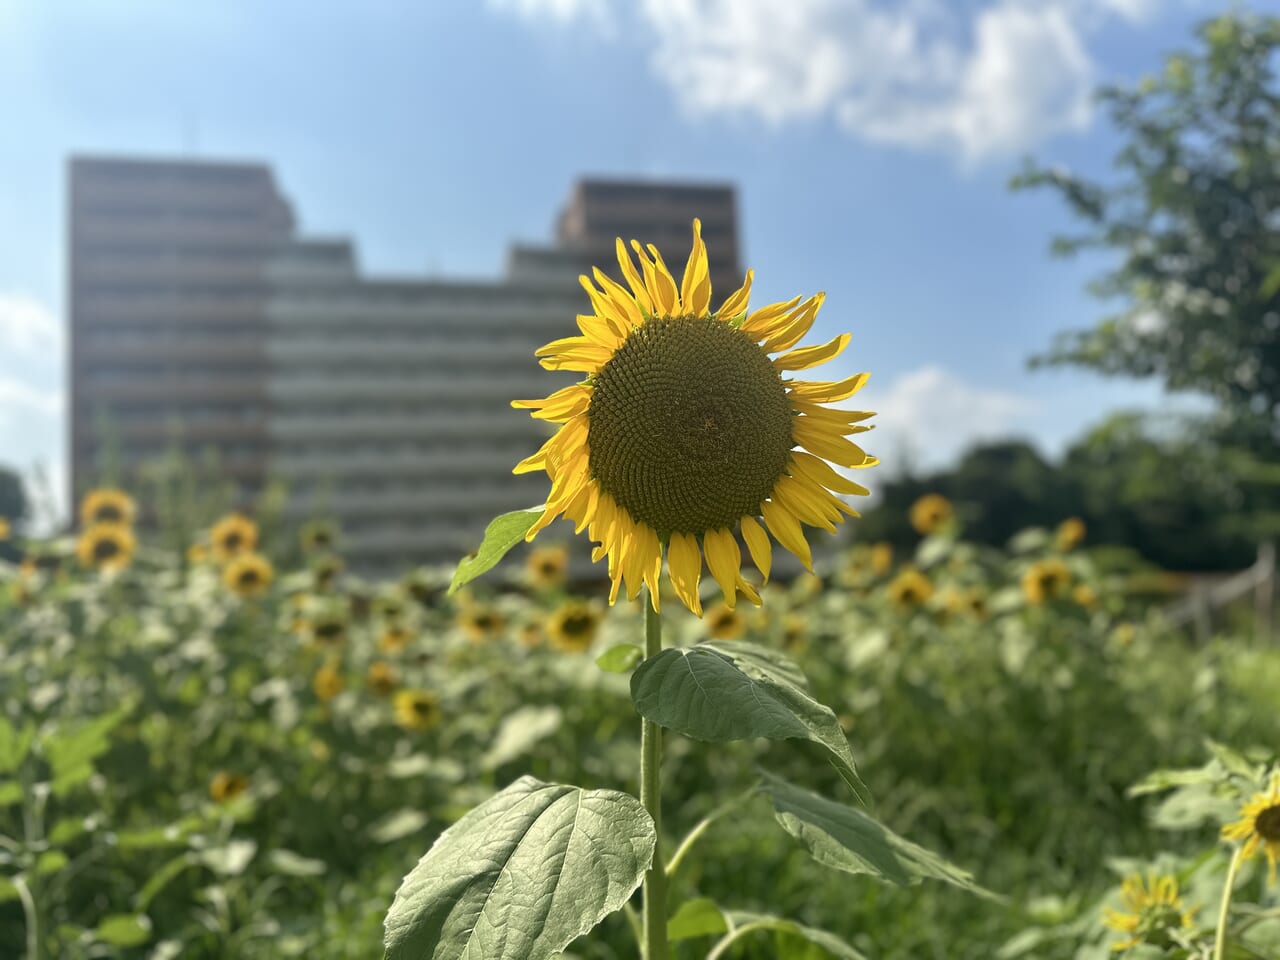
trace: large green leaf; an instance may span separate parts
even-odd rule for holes
[[[6,718],[0,715],[0,774],[10,774],[16,771],[27,755],[35,736],[35,726],[31,721],[27,720],[19,730]]]
[[[951,864],[936,854],[896,834],[862,810],[843,805],[765,774],[763,789],[774,805],[776,818],[784,829],[803,844],[819,863],[847,873],[869,875],[900,886],[912,885],[925,878],[941,880],[977,893],[986,893],[975,882],[971,874]]]
[[[719,742],[755,738],[807,740],[824,747],[837,770],[863,803],[870,803],[868,791],[857,774],[852,752],[834,713],[806,692],[803,675],[791,661],[772,651],[746,643],[703,643],[693,647],[667,649],[643,662],[631,677],[631,691],[636,707],[644,718],[696,740]]]
[[[52,789],[55,795],[62,795],[93,775],[92,761],[110,748],[110,735],[133,709],[133,703],[125,703],[110,713],[60,729],[44,740],[41,747],[52,770]]]
[[[483,770],[494,770],[503,765],[522,756],[539,741],[559,730],[563,720],[562,710],[554,705],[526,705],[518,708],[506,717],[500,726],[489,748],[479,761]]]
[[[393,960],[543,960],[555,956],[629,899],[652,861],[656,838],[652,819],[634,798],[616,791],[590,791],[523,777],[467,814],[442,835],[400,885],[385,921],[386,959]]]
[[[450,596],[464,585],[491,569],[513,548],[522,541],[527,533],[543,512],[543,507],[539,507],[502,514],[490,522],[486,528],[483,540],[477,551],[460,562],[455,570],[448,592]]]

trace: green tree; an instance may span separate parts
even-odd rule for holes
[[[20,475],[11,469],[0,466],[0,517],[8,520],[15,534],[26,518],[28,506],[24,486]],[[12,560],[17,557],[17,551],[11,540],[0,542],[0,559]]]
[[[1114,162],[1119,178],[1107,185],[1032,164],[1012,182],[1015,188],[1046,186],[1056,189],[1087,226],[1083,235],[1057,238],[1053,247],[1060,255],[1095,247],[1118,254],[1118,265],[1093,283],[1094,293],[1123,302],[1121,310],[1090,329],[1064,332],[1047,355],[1032,362],[1082,365],[1109,374],[1159,378],[1170,390],[1198,392],[1212,397],[1238,421],[1252,420],[1272,438],[1280,421],[1280,97],[1274,69],[1280,44],[1280,18],[1232,12],[1200,24],[1197,49],[1168,57],[1162,72],[1131,88],[1111,87],[1099,92],[1125,142]]]

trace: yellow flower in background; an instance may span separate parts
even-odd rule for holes
[[[870,553],[870,562],[873,572],[879,575],[883,575],[889,572],[893,566],[894,552],[892,544],[882,541],[872,545]]]
[[[794,654],[801,654],[807,650],[809,645],[808,626],[807,620],[802,614],[794,613],[788,613],[784,619],[782,640],[783,648],[788,652]]]
[[[346,687],[341,673],[336,664],[330,663],[319,668],[313,677],[312,688],[318,699],[322,702],[327,703],[339,695]]]
[[[1086,527],[1084,521],[1077,517],[1072,517],[1063,521],[1058,527],[1055,534],[1055,544],[1058,550],[1064,552],[1069,552],[1083,542],[1086,534]]]
[[[82,500],[80,514],[82,523],[87,526],[102,523],[107,523],[127,526],[132,524],[136,514],[136,507],[132,498],[122,490],[114,488],[98,488],[89,492]]]
[[[743,613],[723,603],[719,603],[708,609],[705,618],[707,633],[712,639],[727,640],[739,639],[744,633],[746,628],[746,621]]]
[[[1090,586],[1086,584],[1078,584],[1071,592],[1072,600],[1078,605],[1088,611],[1092,611],[1097,609],[1099,605],[1099,599],[1095,590]]]
[[[344,571],[345,565],[341,558],[333,554],[324,554],[313,560],[310,566],[315,589],[321,592],[327,592],[333,589],[338,576]]]
[[[382,652],[393,653],[403,650],[413,639],[413,634],[405,625],[393,623],[386,625],[379,636],[378,647]]]
[[[534,648],[541,645],[543,638],[543,626],[538,620],[531,620],[521,626],[517,634],[517,638],[520,644],[528,648]]]
[[[501,637],[506,627],[505,618],[496,610],[484,605],[468,605],[459,612],[458,622],[464,633],[472,642],[479,643]]]
[[[234,557],[223,569],[222,578],[225,586],[233,592],[242,597],[250,597],[262,595],[268,590],[274,578],[274,570],[270,562],[260,554],[247,552]]]
[[[901,608],[910,609],[921,606],[932,597],[934,589],[930,581],[919,571],[912,567],[904,567],[887,587],[890,601]]]
[[[136,547],[136,541],[130,528],[122,524],[101,522],[89,526],[80,536],[77,543],[77,554],[80,564],[85,567],[111,572],[123,570],[129,565]]]
[[[397,723],[405,729],[416,731],[424,731],[432,729],[440,723],[442,715],[438,697],[431,692],[418,690],[402,690],[394,696],[394,712]]]
[[[601,620],[599,613],[588,604],[573,601],[563,605],[547,619],[546,632],[552,647],[562,652],[579,653],[588,651],[594,642]]]
[[[404,598],[398,592],[381,595],[375,602],[375,611],[380,618],[388,624],[399,623],[408,615],[409,608]]]
[[[382,697],[390,695],[398,685],[398,676],[392,665],[384,661],[374,661],[369,665],[366,675],[366,682],[370,690],[376,695]]]
[[[909,517],[912,527],[924,537],[937,532],[951,522],[955,513],[951,503],[945,496],[934,493],[919,497],[910,509]]]
[[[209,558],[209,550],[207,546],[201,543],[194,543],[188,547],[186,554],[188,564],[192,566],[198,566],[207,562]]]
[[[1130,875],[1122,882],[1121,901],[1127,913],[1104,907],[1104,922],[1109,928],[1129,935],[1126,939],[1113,945],[1113,951],[1123,951],[1144,943],[1164,949],[1174,945],[1173,933],[1192,928],[1195,908],[1187,909],[1178,894],[1177,880],[1172,876],[1151,874],[1146,880],[1139,874]]]
[[[794,349],[814,324],[824,294],[747,311],[753,274],[713,312],[706,251],[695,219],[693,247],[678,285],[656,247],[631,242],[640,269],[619,238],[615,247],[625,287],[595,269],[596,285],[582,276],[594,313],[577,318],[582,335],[551,342],[537,352],[545,369],[583,372],[586,378],[543,399],[514,401],[537,418],[562,425],[540,450],[516,466],[515,473],[546,470],[552,484],[546,507],[527,535],[528,540],[561,515],[598,543],[592,559],[607,558],[613,604],[624,583],[630,600],[646,585],[656,609],[664,549],[671,581],[679,598],[697,615],[703,614],[698,590],[704,559],[731,607],[739,590],[757,604],[757,591],[742,578],[739,534],[766,580],[772,563],[771,536],[811,567],[811,555],[801,524],[834,530],[853,510],[836,495],[869,493],[830,467],[865,467],[877,462],[846,437],[865,431],[870,412],[833,410],[825,404],[853,396],[868,379],[863,373],[838,382],[806,382],[783,377],[838,357],[851,339],[846,333],[820,346]]]
[[[11,524],[8,518],[0,516],[0,542],[8,541],[11,537],[12,533],[12,529]]]
[[[255,522],[242,514],[234,513],[221,518],[211,529],[209,536],[211,546],[215,559],[220,563],[226,563],[239,554],[252,551],[256,548],[258,540],[258,528]]]
[[[545,588],[557,586],[565,581],[568,564],[568,551],[562,547],[544,547],[531,550],[526,562],[526,571],[530,581],[535,587]]]
[[[1060,560],[1052,559],[1034,562],[1024,573],[1021,582],[1024,595],[1030,605],[1039,605],[1056,598],[1065,592],[1071,578],[1070,571]]]
[[[208,790],[210,798],[216,802],[223,803],[242,795],[249,787],[250,783],[248,778],[242,774],[228,771],[220,771],[215,774],[210,783]]]
[[[349,617],[347,610],[341,607],[333,606],[309,617],[307,633],[315,644],[330,647],[341,646],[348,637]]]
[[[1280,858],[1280,769],[1272,772],[1268,787],[1265,791],[1257,793],[1241,808],[1238,821],[1223,827],[1221,834],[1224,840],[1245,840],[1241,855],[1245,860],[1251,857],[1261,848],[1268,862],[1268,884],[1275,884],[1277,877],[1277,863]]]
[[[337,539],[337,533],[335,525],[331,522],[326,520],[313,520],[304,525],[299,534],[301,547],[305,553],[324,552],[333,548]]]

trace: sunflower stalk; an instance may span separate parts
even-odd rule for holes
[[[651,865],[646,872],[643,883],[643,931],[642,960],[668,960],[669,952],[667,936],[666,893],[667,874],[661,851],[661,783],[662,729],[655,723],[646,719],[642,721],[641,742],[640,801],[652,819],[657,837]],[[654,599],[645,592],[645,658],[656,657],[662,650],[661,616],[654,606]]]
[[[1226,954],[1227,928],[1229,917],[1230,906],[1238,870],[1243,859],[1241,855],[1242,848],[1237,847],[1233,854],[1226,876],[1217,924],[1213,960],[1224,960]]]

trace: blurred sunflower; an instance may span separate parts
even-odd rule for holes
[[[187,561],[190,566],[197,566],[202,565],[208,561],[209,557],[209,549],[204,543],[194,543],[188,547],[186,554]]]
[[[332,522],[325,520],[312,520],[305,524],[299,534],[301,546],[304,552],[311,553],[328,551],[334,546],[337,536],[336,528]]]
[[[873,572],[879,575],[884,575],[891,570],[894,558],[894,552],[892,544],[882,541],[872,545],[870,553],[870,562]]]
[[[307,631],[312,641],[318,645],[329,647],[341,646],[347,639],[350,618],[346,609],[338,606],[332,606],[310,617]]]
[[[1086,527],[1083,521],[1077,517],[1071,517],[1059,524],[1055,533],[1055,545],[1060,552],[1069,552],[1083,542],[1086,534]]]
[[[54,575],[61,571],[63,559],[61,554],[52,550],[36,548],[38,549],[26,553],[20,565],[19,571],[21,578],[28,579],[43,575]]]
[[[941,494],[934,493],[919,497],[910,508],[909,517],[911,525],[921,536],[927,536],[939,531],[953,520],[954,512],[951,502]]]
[[[252,551],[257,546],[258,536],[258,527],[252,520],[242,514],[234,513],[223,517],[211,528],[209,536],[211,546],[215,559],[220,563],[226,563],[239,554]]]
[[[246,792],[250,784],[249,779],[243,774],[225,771],[219,771],[213,776],[208,789],[209,795],[214,802],[224,803]]]
[[[549,616],[546,626],[546,632],[552,647],[562,652],[583,653],[590,649],[593,644],[601,622],[600,614],[589,605],[578,601],[569,601]]]
[[[397,593],[391,593],[379,597],[375,602],[374,608],[378,616],[383,620],[389,623],[399,623],[407,614],[409,609],[403,597]]]
[[[568,552],[564,547],[539,547],[530,552],[526,562],[526,572],[531,583],[537,588],[547,588],[557,586],[564,582],[568,563]]]
[[[932,597],[934,589],[930,581],[920,572],[913,567],[904,567],[888,586],[888,596],[895,605],[905,609],[915,608],[923,605]]]
[[[719,603],[708,609],[705,619],[707,632],[712,639],[731,640],[740,638],[746,630],[746,622],[743,614],[726,603]]]
[[[540,646],[543,640],[543,628],[541,622],[537,620],[530,620],[522,625],[517,633],[517,638],[520,644],[528,648],[534,648]]]
[[[441,722],[442,714],[438,697],[431,692],[418,690],[402,690],[394,696],[394,712],[397,723],[405,729],[416,731],[425,731],[433,728]]]
[[[782,645],[787,652],[796,655],[801,654],[807,650],[809,645],[808,622],[804,615],[797,613],[788,613],[783,622]]]
[[[1113,945],[1113,951],[1124,951],[1144,943],[1164,950],[1174,945],[1173,933],[1192,928],[1195,908],[1187,909],[1178,894],[1177,880],[1172,876],[1159,876],[1153,873],[1145,880],[1140,874],[1129,875],[1121,885],[1121,899],[1127,913],[1104,907],[1104,923],[1111,929],[1128,934],[1128,938]]]
[[[314,675],[312,683],[313,690],[320,702],[327,703],[339,695],[346,686],[337,664],[331,662],[320,667]]]
[[[1024,572],[1021,583],[1024,595],[1030,605],[1040,605],[1055,598],[1064,593],[1070,581],[1070,571],[1060,560],[1050,559],[1035,562]]]
[[[124,491],[114,488],[98,488],[89,492],[82,500],[80,511],[82,523],[87,526],[100,523],[108,523],[126,525],[132,524],[136,513],[136,507],[132,498]]]
[[[11,524],[8,518],[0,516],[0,542],[6,542],[11,538],[12,532]]]
[[[739,590],[756,604],[759,595],[742,577],[738,532],[766,580],[772,561],[769,534],[811,568],[811,554],[801,524],[830,530],[854,511],[836,495],[869,493],[829,466],[864,467],[877,462],[846,437],[871,428],[862,424],[872,413],[829,409],[825,404],[853,396],[868,379],[863,373],[835,383],[784,379],[783,373],[810,368],[839,356],[851,338],[845,333],[820,346],[792,350],[812,327],[825,295],[747,310],[753,274],[712,313],[706,249],[694,219],[693,247],[678,285],[655,247],[632,242],[640,270],[619,238],[615,250],[627,288],[595,269],[596,286],[582,276],[594,313],[577,318],[583,335],[554,341],[537,352],[545,369],[583,371],[584,380],[544,398],[512,403],[562,427],[541,449],[514,467],[516,474],[545,469],[552,483],[544,513],[526,534],[529,540],[562,514],[598,543],[592,559],[607,557],[613,604],[624,581],[632,600],[645,584],[656,609],[664,549],[674,591],[693,613],[703,614],[698,588],[704,559],[731,607]]]
[[[382,652],[393,653],[401,651],[413,640],[413,633],[403,624],[392,623],[385,626],[379,636],[378,647]]]
[[[1280,857],[1280,769],[1272,772],[1268,787],[1265,791],[1257,793],[1242,807],[1239,813],[1240,819],[1222,828],[1221,836],[1225,840],[1246,840],[1241,853],[1243,859],[1251,858],[1260,848],[1264,853],[1268,864],[1268,884],[1275,884],[1277,877],[1277,862]]]
[[[1071,592],[1072,600],[1078,605],[1088,611],[1092,611],[1097,609],[1099,605],[1099,600],[1096,591],[1090,586],[1086,584],[1078,584]]]
[[[390,695],[398,685],[398,677],[392,665],[384,661],[374,661],[369,665],[366,675],[366,682],[370,690],[377,696],[384,697]]]
[[[458,623],[467,637],[475,644],[501,637],[506,627],[505,618],[496,610],[484,604],[472,604],[463,607],[458,616]]]
[[[313,560],[310,567],[315,589],[321,592],[328,592],[332,590],[338,577],[343,571],[345,567],[343,560],[335,554],[324,554]]]
[[[251,552],[244,552],[232,558],[223,570],[222,577],[225,586],[233,592],[243,597],[259,596],[266,592],[274,578],[274,570],[270,562],[262,555]]]
[[[77,555],[81,566],[112,572],[123,570],[129,565],[136,548],[136,541],[130,528],[120,523],[99,522],[91,525],[81,534],[77,542]]]
[[[429,572],[421,570],[412,572],[404,578],[403,583],[404,588],[412,599],[419,604],[426,607],[432,606],[444,589],[444,585],[433,578]]]

